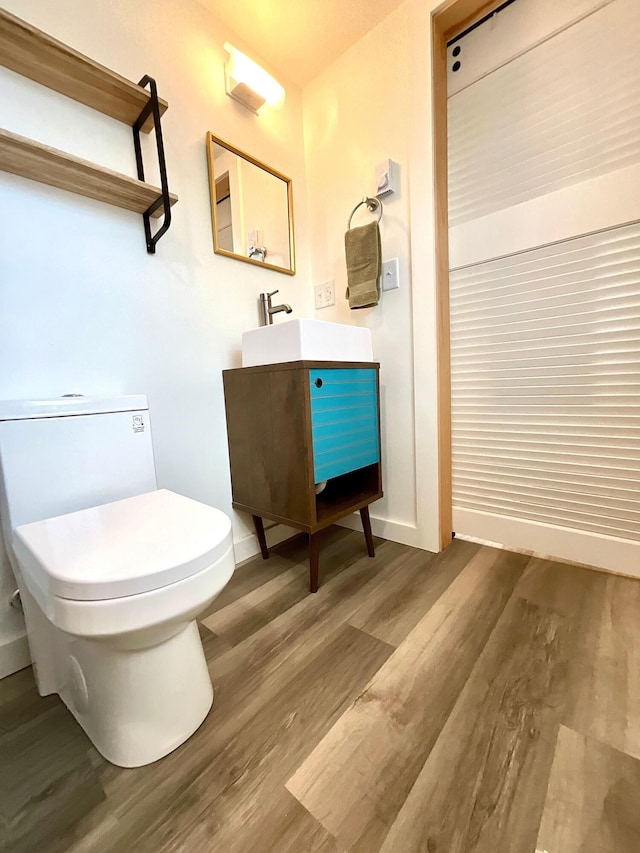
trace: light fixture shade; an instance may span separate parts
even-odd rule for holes
[[[266,103],[271,106],[278,108],[284,103],[285,95],[285,90],[277,81],[256,63],[229,43],[225,43],[224,48],[229,54],[229,60],[225,65],[225,88],[228,95],[241,103],[249,109],[256,113]]]

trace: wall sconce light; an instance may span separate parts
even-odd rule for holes
[[[229,54],[229,60],[225,64],[225,90],[228,95],[255,113],[265,104],[278,108],[284,103],[285,91],[282,86],[256,63],[228,42],[223,47]]]

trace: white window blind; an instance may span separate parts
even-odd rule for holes
[[[640,224],[635,224],[453,271],[450,275],[452,378],[454,507],[480,510],[640,541]]]
[[[448,98],[449,146],[449,221],[452,226],[619,169],[640,161],[640,61],[637,54],[640,43],[640,0],[615,0]],[[462,40],[460,58],[464,66],[469,49]],[[468,62],[477,61],[475,53],[482,55],[483,47],[479,43]],[[537,5],[529,0],[516,0],[528,4],[534,17]]]

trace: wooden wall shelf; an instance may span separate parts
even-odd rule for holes
[[[147,251],[153,255],[158,241],[167,231],[171,223],[171,206],[177,202],[178,196],[169,192],[160,119],[168,107],[167,102],[158,98],[155,80],[146,75],[136,85],[4,10],[0,8],[0,64],[47,87],[131,126],[133,133],[138,179],[124,175],[0,128],[0,169],[33,180],[141,214],[143,218]],[[149,132],[154,127],[162,188],[157,188],[145,182],[140,132]],[[163,224],[152,234],[149,219],[164,216]]]
[[[123,174],[105,168],[5,130],[0,129],[0,165],[3,170],[17,175],[120,207],[141,214],[145,212],[161,194],[161,189]],[[150,215],[157,218],[163,214],[161,208]],[[169,194],[172,206],[178,199],[175,194]]]
[[[24,76],[124,123],[133,126],[149,99],[149,92],[140,86],[122,77],[4,10],[0,9],[0,64]],[[148,134],[153,127],[153,119],[150,115],[140,129]],[[160,114],[164,113],[168,107],[167,102],[159,98]]]

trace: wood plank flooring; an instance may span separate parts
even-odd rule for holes
[[[604,851],[621,851],[640,850],[640,811],[638,797],[640,782],[640,762],[598,741],[593,740],[574,730],[560,726],[538,841],[538,850],[546,851],[560,850],[564,853],[600,853]]]
[[[206,853],[378,853],[638,853],[640,840],[640,582],[459,541],[440,556],[377,539],[374,559],[369,559],[362,535],[333,527],[322,553],[322,584],[316,596],[307,594],[306,542],[299,536],[273,549],[270,561],[254,560],[239,568],[230,584],[200,619],[200,630],[215,690],[214,708],[189,742],[156,764],[134,770],[118,769],[103,760],[56,697],[39,698],[29,669],[0,682],[0,851],[15,853],[115,853],[120,851]]]

